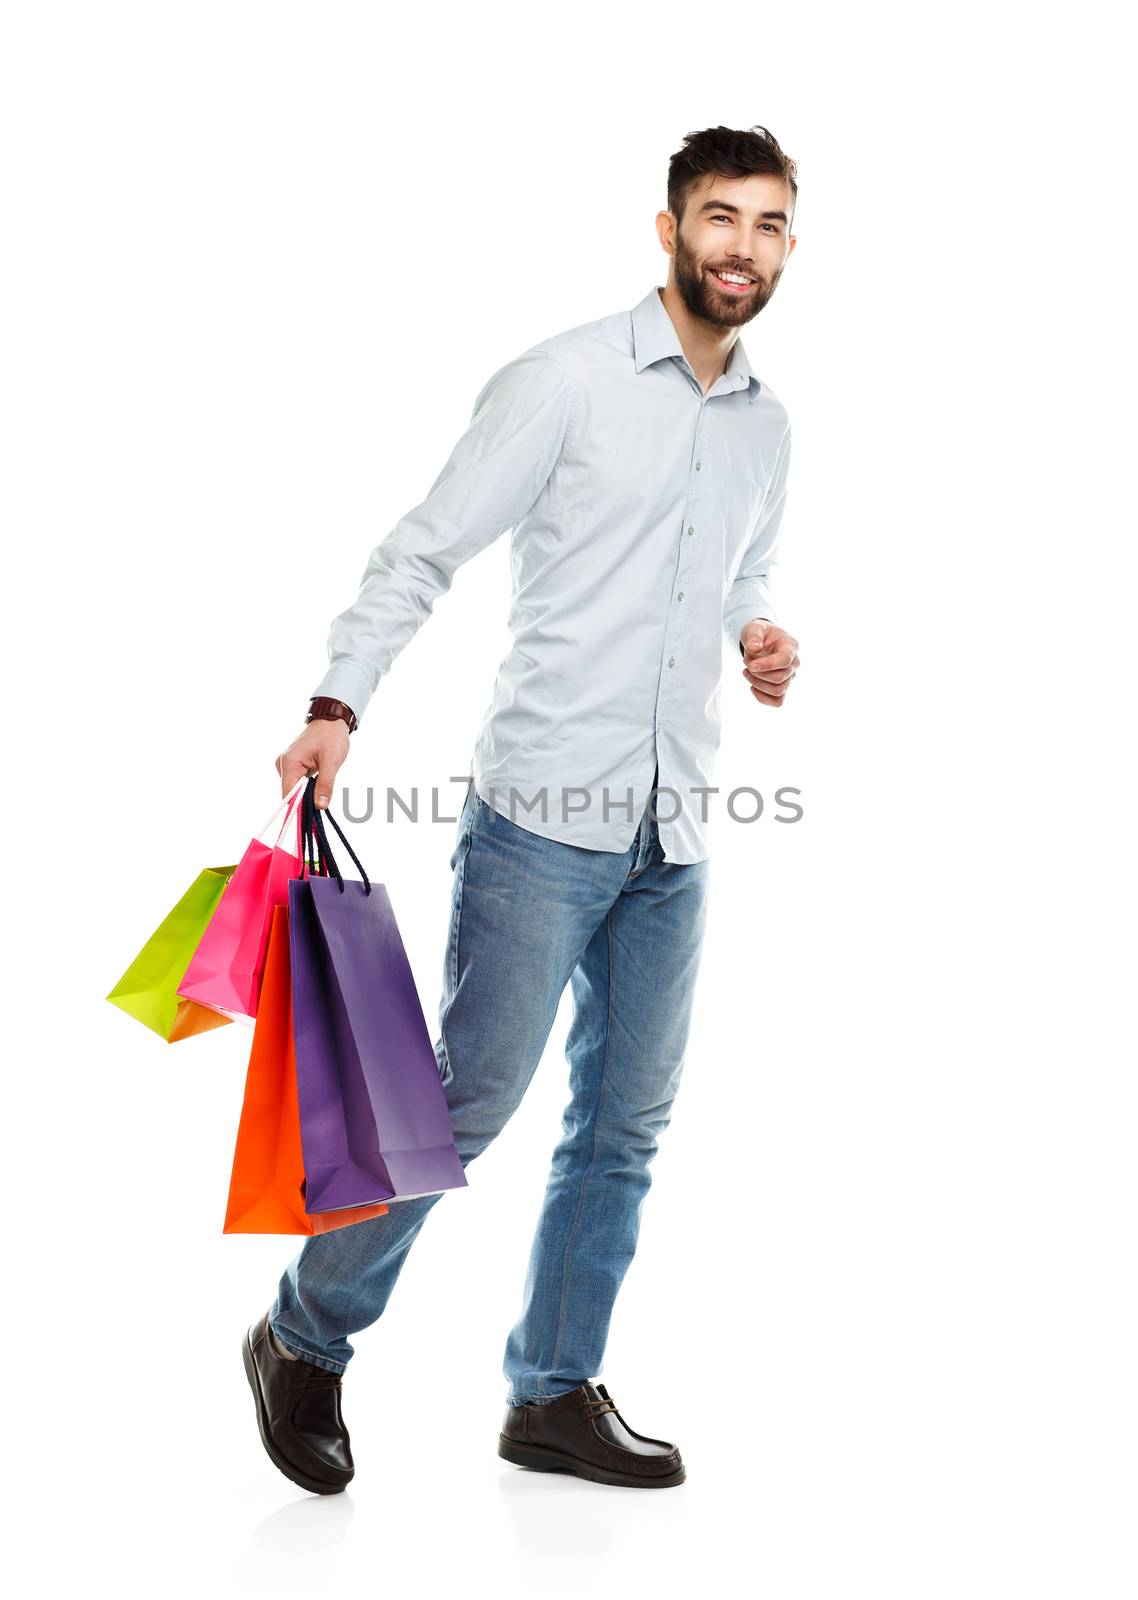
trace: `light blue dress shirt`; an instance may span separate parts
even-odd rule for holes
[[[659,766],[656,812],[664,859],[690,864],[707,858],[714,764],[719,744],[724,638],[737,659],[741,627],[754,617],[776,620],[768,591],[786,495],[791,430],[783,403],[754,374],[737,337],[724,372],[704,395],[655,286],[637,305],[546,338],[498,369],[477,396],[471,421],[422,503],[407,512],[369,556],[357,601],[331,624],[328,671],[312,693],[343,699],[361,718],[380,679],[450,586],[456,569],[506,531],[511,531],[511,647],[501,666],[473,748],[474,787],[490,807],[537,834],[578,846],[623,853],[632,842]]]

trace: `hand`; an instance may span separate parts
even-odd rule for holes
[[[766,705],[782,706],[788,688],[800,663],[797,652],[798,640],[769,620],[757,619],[744,625],[741,634],[745,664],[742,672],[756,699]]]
[[[290,746],[277,758],[275,764],[282,783],[282,798],[286,797],[301,777],[315,773],[319,774],[314,797],[316,806],[323,809],[330,804],[335,777],[347,758],[350,738],[347,725],[343,720],[316,719],[307,724]]]

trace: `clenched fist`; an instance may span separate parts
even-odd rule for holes
[[[743,675],[756,699],[765,704],[782,706],[788,688],[800,663],[797,651],[798,641],[783,629],[765,619],[756,619],[744,625],[740,635],[744,653]]]
[[[315,803],[318,808],[327,808],[330,803],[335,777],[348,755],[350,737],[347,725],[343,720],[316,719],[309,723],[292,743],[276,760],[276,768],[281,779],[282,798],[286,797],[300,778],[316,773],[318,777],[315,793]]]

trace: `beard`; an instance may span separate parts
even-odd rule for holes
[[[753,319],[769,301],[781,276],[782,267],[768,279],[755,271],[756,280],[749,291],[741,295],[733,295],[719,286],[708,264],[697,259],[684,240],[681,231],[677,231],[673,260],[676,286],[688,312],[718,327],[741,326]],[[736,270],[727,263],[721,261],[714,263],[725,270]],[[741,270],[751,275],[750,268]]]

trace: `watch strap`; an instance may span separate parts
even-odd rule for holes
[[[324,696],[316,696],[311,699],[305,723],[315,720],[342,720],[346,722],[350,733],[355,731],[358,726],[358,720],[351,708],[341,700]]]

